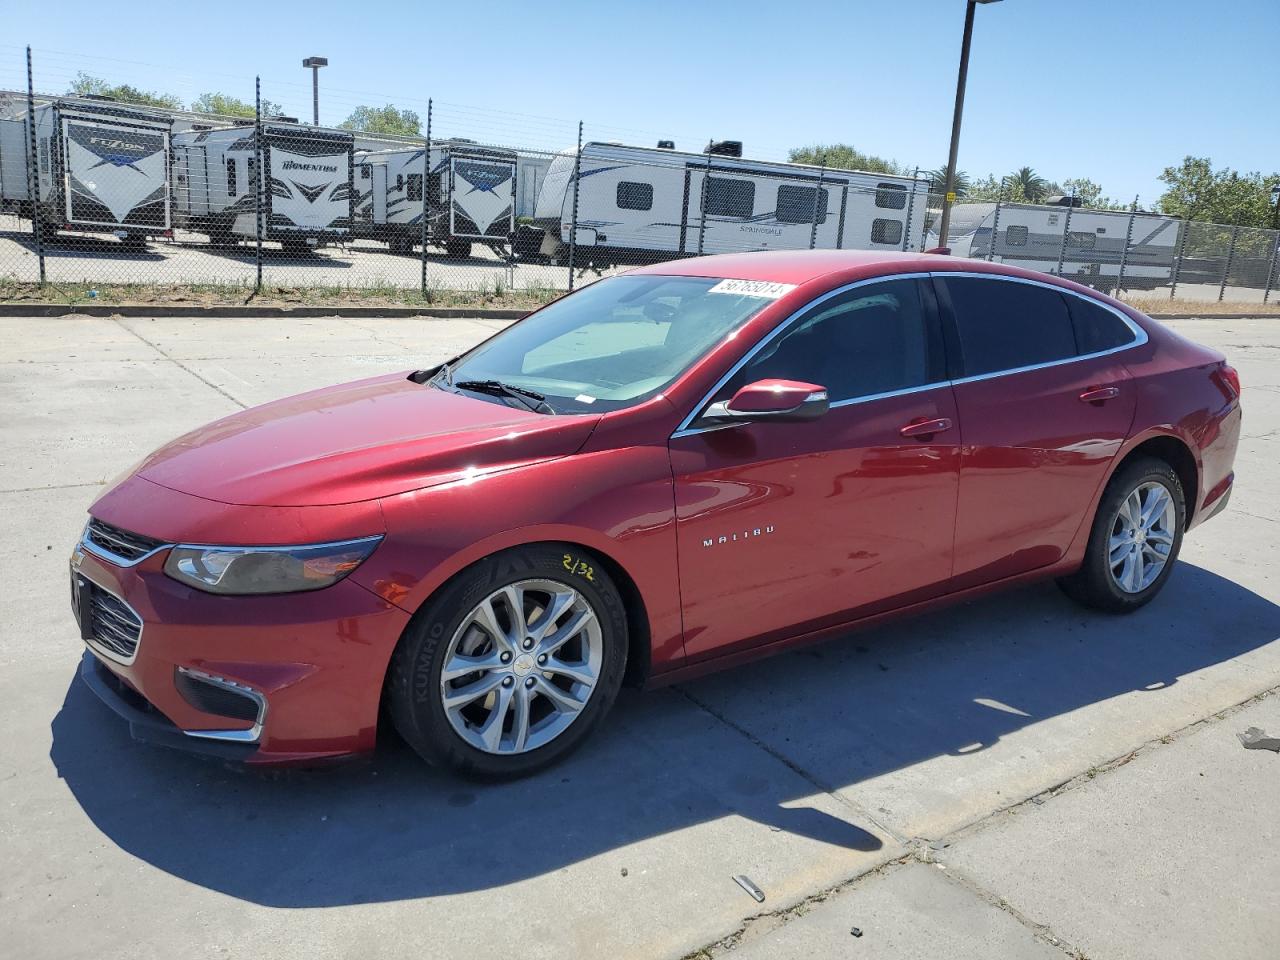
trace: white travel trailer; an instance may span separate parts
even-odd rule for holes
[[[483,147],[466,140],[432,141],[426,197],[432,245],[442,246],[452,258],[469,257],[473,243],[485,243],[496,250],[509,244],[515,232],[516,154],[511,150]],[[394,252],[408,252],[421,242],[422,231],[424,155],[421,146],[361,152],[356,155],[356,196],[355,219],[357,234],[387,242]]]
[[[666,147],[650,148],[591,142],[583,145],[578,182],[576,246],[593,263],[637,263],[684,255],[754,250],[825,248],[918,250],[927,196],[927,181],[906,177],[787,163],[771,163],[742,159],[738,142],[715,145],[705,154],[683,153]],[[521,231],[520,250],[553,258],[564,257],[574,220],[574,152],[559,154],[548,169],[538,199],[532,228]]]
[[[30,197],[27,167],[30,137],[26,115],[0,121],[0,198],[4,209],[27,218],[40,217],[47,235],[59,230],[112,233],[133,243],[172,229],[169,184],[170,120],[154,113],[77,98],[51,101],[35,107],[37,198]]]
[[[1102,290],[1114,289],[1124,260],[1124,286],[1129,289],[1152,289],[1170,281],[1178,245],[1180,220],[1156,214],[1071,207],[1070,197],[1045,205],[981,202],[956,204],[952,210],[949,245],[954,256],[993,260],[1042,272],[1059,274]]]
[[[296,126],[263,125],[261,148],[266,175],[262,193],[263,239],[280,242],[287,250],[313,247],[345,239],[352,231],[353,185],[353,136],[348,132]],[[216,245],[254,238],[257,203],[253,186],[255,157],[253,125],[181,133],[174,135],[174,165],[175,221],[181,226],[207,234]]]

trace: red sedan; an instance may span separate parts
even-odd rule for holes
[[[1068,281],[996,265],[939,256],[831,251],[744,254],[681,260],[602,280],[557,301],[439,368],[370,378],[271,403],[212,423],[154,452],[97,500],[72,560],[73,605],[87,649],[81,676],[142,738],[260,763],[310,761],[372,750],[380,711],[426,759],[481,776],[523,775],[566,755],[603,720],[623,681],[656,685],[843,632],[851,627],[1036,578],[1055,577],[1071,598],[1104,611],[1129,612],[1152,600],[1171,575],[1184,532],[1225,507],[1241,417],[1239,377],[1220,354],[1179,337],[1132,308]]]

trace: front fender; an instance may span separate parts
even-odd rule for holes
[[[352,577],[390,603],[412,613],[452,577],[480,559],[509,548],[535,542],[558,541],[581,545],[608,557],[631,579],[644,601],[652,645],[650,656],[654,673],[680,665],[684,659],[676,551],[673,485],[666,446],[636,446],[577,455],[387,498],[381,504],[388,531],[386,540]]]

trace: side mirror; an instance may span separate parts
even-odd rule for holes
[[[749,421],[764,420],[807,421],[822,417],[829,409],[828,393],[825,387],[809,383],[777,379],[768,379],[751,383],[740,388],[730,400],[713,404],[706,409],[703,418],[726,421]]]

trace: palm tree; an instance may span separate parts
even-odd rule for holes
[[[1018,187],[1020,187],[1022,196],[1026,201],[1034,203],[1042,201],[1048,195],[1049,183],[1035,172],[1032,168],[1025,166],[1010,175],[1009,179]]]
[[[940,194],[945,192],[946,176],[946,166],[938,169],[926,171],[921,171],[922,176],[928,180],[930,193]],[[963,198],[969,191],[971,184],[969,176],[962,171],[957,170],[954,179],[954,190],[958,198]]]

